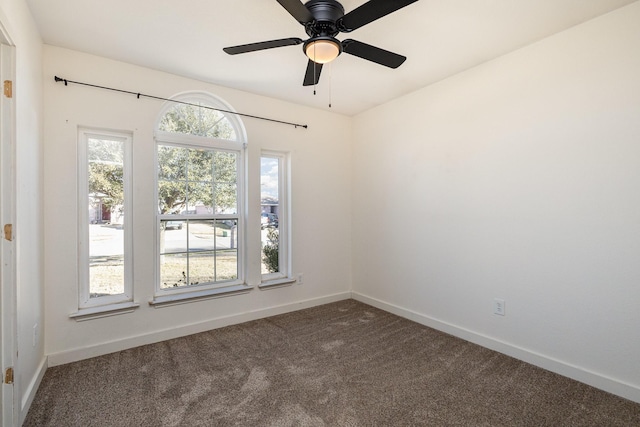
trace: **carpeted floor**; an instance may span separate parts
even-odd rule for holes
[[[416,426],[640,426],[640,405],[442,333],[352,300],[335,303],[172,340],[48,369],[26,420],[24,426]]]

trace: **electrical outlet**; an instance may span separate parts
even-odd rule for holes
[[[33,339],[32,343],[33,347],[35,347],[37,343],[38,339],[38,325],[36,322],[33,327]]]
[[[505,316],[505,300],[503,299],[495,298],[494,301],[494,314],[502,316]]]
[[[303,275],[301,272],[299,275],[298,273],[297,284],[299,285],[303,284]]]

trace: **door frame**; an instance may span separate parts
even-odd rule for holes
[[[15,168],[16,163],[15,154],[15,48],[7,32],[4,22],[4,14],[0,13],[0,87],[0,151],[0,273],[0,336],[1,388],[0,409],[1,415],[0,424],[7,426],[17,425],[19,408],[18,395],[15,385],[19,378],[18,372],[17,335],[17,296],[16,267],[14,229],[10,240],[5,239],[4,224],[15,224],[15,191],[16,187]],[[14,368],[14,384],[5,384],[5,370],[10,367]],[[4,80],[11,80],[12,84],[12,98],[4,96]]]

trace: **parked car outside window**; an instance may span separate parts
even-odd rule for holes
[[[277,228],[278,226],[278,218],[276,214],[272,213],[263,212],[261,215],[261,226],[262,228],[271,227]]]

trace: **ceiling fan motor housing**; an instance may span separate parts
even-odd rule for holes
[[[343,52],[341,43],[334,37],[340,33],[336,22],[344,16],[344,7],[338,2],[334,0],[311,0],[304,5],[313,16],[313,20],[304,24],[306,32],[311,38],[304,42],[303,50],[307,56],[317,62],[321,63],[328,62]],[[334,46],[328,49],[334,51],[329,56],[326,61],[316,59],[314,54],[307,49],[311,46],[321,46],[315,43],[326,43],[322,46]]]
[[[344,7],[340,3],[334,0],[309,0],[305,5],[314,18],[314,20],[305,24],[306,33],[311,37],[324,36],[335,37],[339,32],[336,22],[345,15]]]

